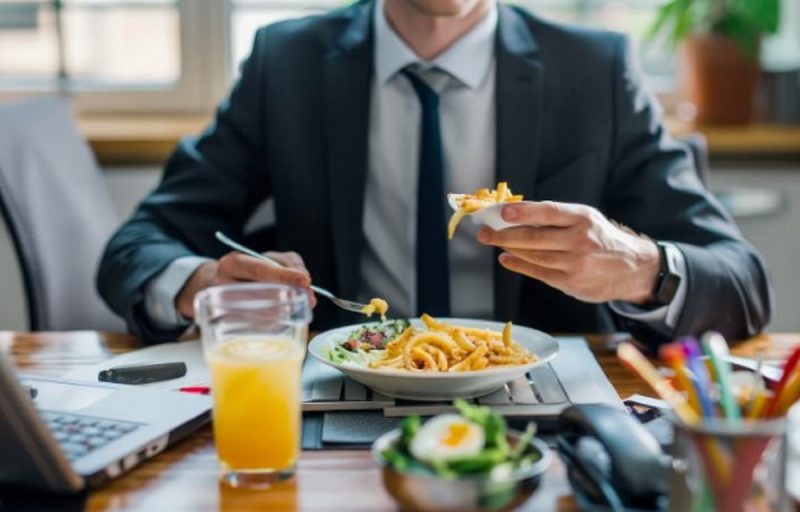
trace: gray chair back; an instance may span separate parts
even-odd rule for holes
[[[119,224],[119,219],[112,205],[99,168],[90,149],[77,130],[68,101],[62,98],[50,97],[0,105],[0,205],[19,258],[27,297],[30,326],[31,330],[85,330],[124,331],[124,323],[105,306],[94,288],[95,273],[105,244]]]

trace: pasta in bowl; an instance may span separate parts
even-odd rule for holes
[[[462,326],[440,322],[426,314],[420,318],[426,329],[420,329],[410,326],[386,345],[380,358],[369,361],[368,367],[378,369],[390,368],[413,371],[447,371],[451,372],[474,371],[500,366],[525,364],[536,361],[536,355],[511,338],[512,324],[509,322],[504,325],[502,332],[479,328]]]
[[[319,334],[309,343],[309,354],[322,362],[338,369],[354,380],[380,393],[397,398],[431,401],[451,400],[455,398],[471,398],[491,393],[509,382],[524,376],[534,367],[548,362],[558,353],[558,345],[554,339],[545,333],[529,328],[496,322],[467,319],[434,319],[426,315],[420,320],[397,320],[385,324],[367,323],[339,328]]]

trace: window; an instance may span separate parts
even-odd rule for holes
[[[323,12],[347,5],[353,0],[0,0],[0,100],[25,94],[49,94],[59,92],[73,96],[80,112],[108,113],[208,113],[226,93],[242,59],[249,54],[257,27],[280,20]],[[641,40],[657,7],[665,0],[516,0],[519,4],[546,18],[627,32]],[[674,88],[674,55],[663,44],[642,44],[645,68],[658,90]]]
[[[663,84],[664,79],[671,84],[675,60],[674,52],[660,40],[646,41],[646,36],[659,6],[665,2],[663,0],[520,0],[519,4],[528,8],[532,11],[548,18],[565,22],[626,33],[639,43],[644,68],[648,75]]]
[[[602,28],[630,34],[634,39],[642,41],[657,9],[665,0],[516,0],[516,4],[520,5],[543,17],[558,21]],[[231,74],[235,76],[238,63],[249,54],[255,30],[262,25],[289,18],[322,12],[348,4],[345,0],[229,0],[231,7],[231,33],[233,38],[230,50]],[[661,42],[654,41],[640,44],[645,68],[657,89],[668,89],[674,87],[674,53]]]
[[[0,0],[0,93],[2,97],[59,92],[73,95],[80,111],[205,111],[225,81],[214,78],[224,73],[224,57],[215,59],[214,44],[207,35],[220,32],[213,20],[225,19],[221,0]]]
[[[54,89],[58,87],[59,76],[72,83],[67,87],[74,89],[90,87],[100,88],[124,85],[130,87],[158,87],[175,83],[180,75],[179,22],[176,1],[113,2],[83,1],[10,3],[6,0],[0,4],[0,10],[6,20],[0,34],[0,68],[23,87]],[[63,41],[63,52],[59,47],[59,41]]]
[[[229,0],[229,5],[231,33],[229,65],[230,76],[235,77],[238,73],[238,67],[242,60],[248,56],[252,47],[253,38],[258,28],[277,21],[320,13],[341,7],[349,3],[343,0]]]

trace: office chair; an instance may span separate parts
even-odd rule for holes
[[[83,330],[124,331],[124,324],[102,302],[94,287],[94,277],[104,246],[118,225],[118,217],[112,206],[98,166],[89,148],[76,129],[69,102],[62,98],[50,97],[0,105],[0,209],[12,238],[20,262],[28,307],[30,329],[35,330]]]

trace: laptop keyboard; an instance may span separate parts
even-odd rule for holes
[[[136,430],[140,425],[135,423],[113,420],[101,419],[84,416],[60,413],[40,412],[41,416],[60,445],[68,460],[75,460],[115,440]]]

